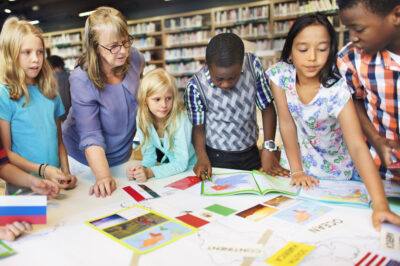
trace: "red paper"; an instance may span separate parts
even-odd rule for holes
[[[126,192],[138,202],[144,200],[145,198],[130,186],[127,186],[123,188]]]
[[[205,225],[206,224],[210,223],[209,222],[200,218],[197,217],[190,214],[186,214],[181,216],[176,217],[176,219],[178,219],[182,221],[187,224],[192,226],[198,228]]]
[[[189,176],[182,179],[176,181],[166,186],[167,187],[172,187],[177,189],[184,190],[200,182],[200,180],[198,177],[194,176]]]

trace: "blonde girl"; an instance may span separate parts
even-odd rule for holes
[[[47,62],[44,58],[45,45],[39,30],[27,21],[9,17],[4,24],[0,36],[0,84],[0,130],[1,140],[10,162],[22,170],[56,182],[60,188],[71,188],[75,186],[76,177],[70,174],[66,151],[62,141],[59,117],[65,112],[58,93],[57,83]]]
[[[182,110],[178,97],[178,90],[174,79],[165,69],[156,69],[146,74],[142,81],[139,89],[138,100],[137,129],[140,139],[140,148],[143,155],[142,165],[134,167],[127,168],[126,173],[129,180],[134,179],[139,182],[146,182],[150,177],[161,178],[171,176],[187,170],[193,167],[196,162],[196,155],[191,140],[192,125]],[[157,161],[162,164],[156,165]]]

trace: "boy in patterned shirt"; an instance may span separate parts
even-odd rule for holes
[[[282,176],[288,176],[288,171],[282,168],[275,156],[276,146],[274,141],[276,126],[276,115],[267,79],[258,58],[252,54],[244,52],[244,46],[242,40],[236,35],[232,33],[222,33],[212,38],[206,49],[206,64],[188,83],[185,95],[185,104],[187,108],[189,117],[193,124],[193,142],[196,152],[198,161],[194,168],[195,174],[203,179],[208,175],[212,175],[212,167],[217,167],[247,170],[259,169],[261,167],[266,171],[272,174],[278,174]],[[257,147],[258,131],[256,116],[256,104],[262,113],[264,134],[264,143],[261,158]]]
[[[349,30],[351,42],[338,53],[337,64],[339,71],[350,87],[355,103],[358,115],[372,155],[382,177],[387,178],[400,177],[400,169],[388,169],[387,167],[394,162],[400,160],[399,125],[400,65],[400,0],[337,0],[340,11],[339,15],[342,22]]]

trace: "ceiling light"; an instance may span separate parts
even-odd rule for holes
[[[38,5],[34,5],[33,7],[32,5],[32,10],[34,11],[38,11],[39,10],[39,6]]]
[[[34,21],[29,21],[29,23],[33,25],[38,24],[39,24],[39,20],[32,20]]]
[[[9,2],[13,2],[17,0],[9,0]]]
[[[9,9],[4,9],[4,12],[8,14],[12,13],[11,12],[11,10]]]
[[[83,17],[88,16],[95,11],[93,10],[91,11],[90,11],[79,13],[79,17]]]

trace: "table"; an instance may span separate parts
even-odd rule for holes
[[[334,209],[324,219],[339,219],[344,223],[329,231],[318,233],[312,233],[297,225],[271,217],[256,222],[250,221],[235,215],[224,217],[202,227],[196,232],[166,246],[137,258],[131,250],[106,237],[87,225],[85,221],[110,214],[135,204],[135,201],[121,188],[130,184],[125,175],[125,167],[141,163],[137,161],[131,161],[119,166],[111,168],[112,175],[116,178],[117,190],[109,197],[104,198],[88,197],[88,191],[94,180],[93,174],[88,172],[78,176],[78,184],[75,189],[61,192],[59,197],[48,202],[47,225],[35,225],[33,232],[22,236],[16,242],[4,242],[15,250],[16,254],[0,260],[0,265],[115,265],[138,265],[143,266],[176,265],[242,265],[243,257],[234,255],[214,253],[205,251],[204,244],[211,241],[227,241],[232,243],[257,242],[266,230],[270,229],[274,232],[264,247],[266,257],[256,258],[252,265],[266,265],[264,261],[284,246],[290,241],[294,241],[316,246],[314,250],[302,261],[302,265],[354,265],[356,258],[368,251],[379,252],[379,233],[375,231],[371,224],[371,209],[326,205]],[[173,218],[191,210],[197,210],[216,203],[241,211],[274,197],[274,195],[258,196],[239,196],[205,197],[200,195],[200,183],[190,188],[162,198],[141,201],[141,205]],[[151,179],[145,184],[155,191],[176,180],[193,174],[192,170],[175,176],[157,180]],[[215,172],[227,172],[223,169],[216,169]]]

